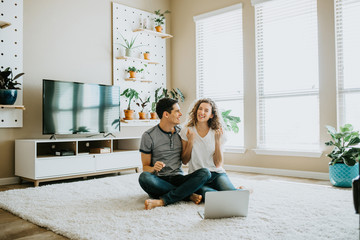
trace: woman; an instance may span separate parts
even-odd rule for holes
[[[206,98],[197,101],[189,114],[189,121],[181,131],[180,135],[182,139],[182,160],[183,164],[189,163],[189,174],[201,168],[208,168],[211,173],[211,178],[197,193],[202,195],[202,198],[205,199],[205,192],[212,191],[237,190],[236,189],[229,179],[223,167],[223,153],[222,148],[225,141],[224,133],[220,121],[219,113],[215,102],[210,99]]]

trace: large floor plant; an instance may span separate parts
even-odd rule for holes
[[[332,140],[325,143],[328,146],[334,146],[333,150],[327,156],[332,159],[329,164],[329,175],[331,183],[335,186],[344,187],[351,187],[353,179],[359,175],[359,164],[358,164],[360,157],[360,146],[355,146],[360,143],[359,131],[355,131],[351,124],[346,124],[340,128],[338,132],[334,127],[326,126],[328,132],[332,138]]]

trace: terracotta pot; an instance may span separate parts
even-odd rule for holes
[[[140,112],[138,113],[139,115],[139,119],[146,119],[146,113],[144,112]]]
[[[150,54],[148,53],[144,53],[144,59],[147,60],[151,60],[149,58]]]
[[[156,112],[152,112],[150,113],[151,117],[150,119],[157,119],[157,115]]]
[[[125,118],[123,119],[128,120],[133,120],[133,118],[134,110],[124,110],[125,116]]]
[[[136,72],[134,71],[129,71],[130,77],[131,78],[136,78]]]
[[[161,33],[162,31],[162,26],[157,26],[155,27],[156,31]]]

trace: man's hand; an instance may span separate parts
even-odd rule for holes
[[[163,162],[159,161],[157,161],[154,165],[154,169],[157,173],[158,172],[164,167],[165,167],[165,164]]]

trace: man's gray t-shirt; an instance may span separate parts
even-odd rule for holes
[[[175,126],[175,133],[166,132],[161,129],[159,125],[156,125],[143,133],[141,140],[140,148],[140,152],[147,154],[151,154],[151,167],[158,161],[164,162],[166,166],[160,171],[156,173],[159,176],[167,176],[172,175],[183,174],[182,167],[181,154],[182,148],[181,137],[179,136],[180,128],[177,126]]]

